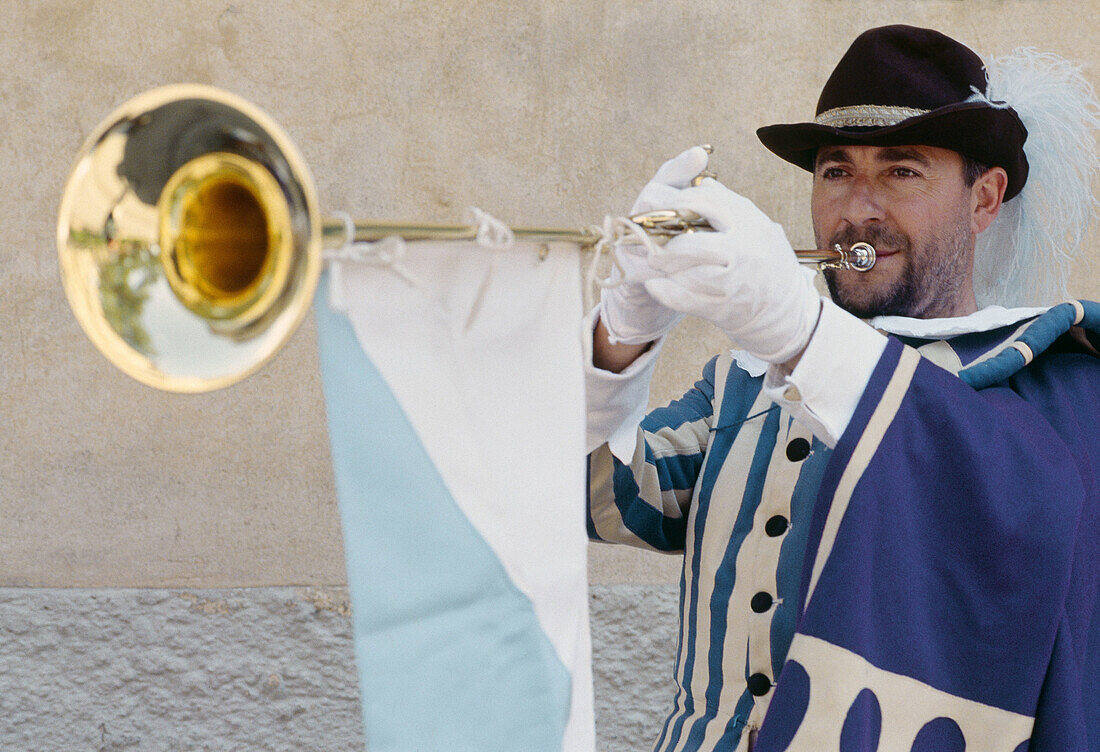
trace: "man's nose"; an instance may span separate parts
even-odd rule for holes
[[[880,222],[884,220],[885,214],[880,197],[873,182],[867,179],[857,178],[850,182],[847,193],[844,197],[842,209],[843,219],[853,226],[861,226],[873,222]]]

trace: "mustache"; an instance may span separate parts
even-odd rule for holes
[[[849,226],[835,233],[829,240],[829,245],[838,244],[846,248],[857,242],[865,242],[870,244],[880,251],[909,251],[910,242],[907,236],[878,224],[873,224],[862,227]]]

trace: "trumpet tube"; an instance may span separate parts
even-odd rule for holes
[[[794,253],[799,263],[806,265],[813,265],[821,269],[848,269],[861,272],[869,271],[875,264],[875,249],[871,244],[864,242],[857,242],[846,248],[837,243],[830,249],[795,249]],[[706,220],[694,212],[678,210],[655,210],[634,215],[629,218],[644,229],[649,234],[658,238],[667,239],[679,234],[700,231],[714,231]]]
[[[348,242],[375,242],[389,236],[398,236],[406,240],[475,240],[480,227],[474,225],[421,223],[417,224],[367,220],[354,221],[350,239],[345,223],[327,218],[323,224],[322,234],[326,247],[339,247]],[[830,249],[794,249],[798,263],[825,268],[849,269],[862,272],[871,270],[875,262],[875,250],[869,243],[859,242],[845,248],[838,244]],[[713,230],[701,217],[685,217],[683,213],[663,210],[631,216],[631,220],[643,227],[651,235],[659,239],[666,239],[685,232]],[[590,248],[600,241],[601,235],[593,230],[538,227],[511,227],[511,231],[517,239],[535,242],[550,242],[563,241],[577,244],[583,248]]]
[[[409,241],[435,240],[439,241],[456,240],[475,240],[480,229],[478,225],[465,224],[403,223],[378,220],[354,220],[352,224],[352,235],[349,239],[346,224],[338,220],[324,219],[322,229],[323,244],[328,247],[340,247],[349,242],[375,242],[391,236],[397,236]],[[574,243],[584,248],[591,248],[599,241],[600,235],[592,230],[521,226],[509,228],[516,239],[533,242],[565,242]]]

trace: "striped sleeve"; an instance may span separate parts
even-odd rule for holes
[[[664,552],[682,552],[685,541],[685,520],[709,440],[714,407],[716,361],[716,357],[705,366],[702,378],[680,399],[649,414],[638,428],[638,438],[630,464],[619,461],[605,443],[588,456],[589,489],[588,506],[588,536],[597,541],[621,543]]]

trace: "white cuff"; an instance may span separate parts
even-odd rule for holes
[[[593,363],[592,341],[599,310],[598,305],[584,319],[582,327],[587,414],[586,454],[607,442],[615,457],[629,463],[636,447],[638,426],[646,414],[650,383],[658,355],[665,338],[660,338],[644,353],[619,374],[597,368]]]
[[[794,371],[789,373],[781,365],[770,366],[764,382],[764,390],[773,401],[791,411],[794,417],[830,447],[834,447],[846,428],[854,412],[887,343],[886,337],[826,299],[815,331]]]

